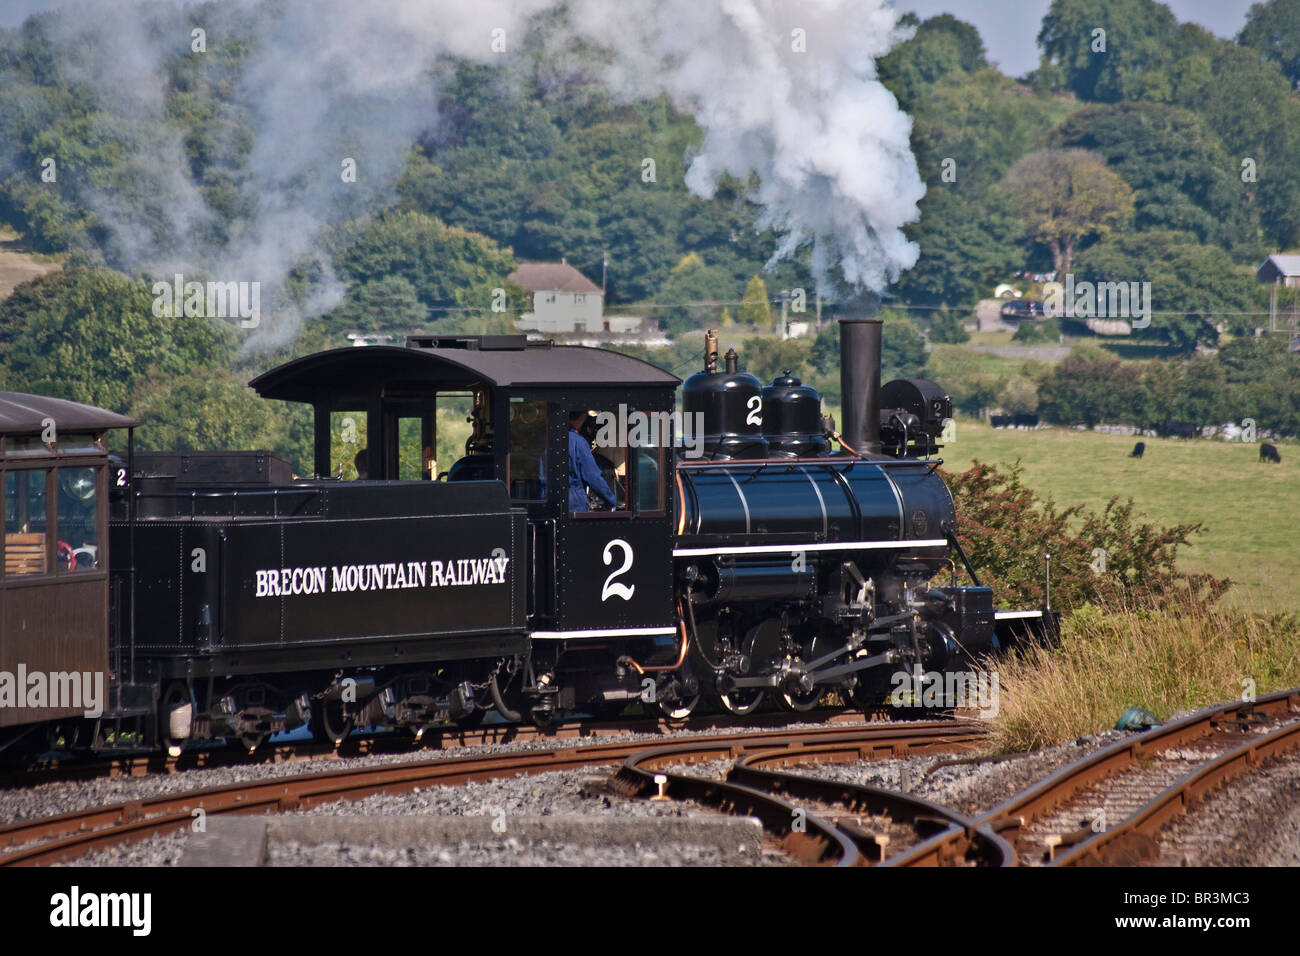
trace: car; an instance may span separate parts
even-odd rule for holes
[[[1015,300],[1003,304],[1000,310],[1001,317],[1021,320],[1026,319],[1037,318],[1043,314],[1043,304],[1036,300]]]

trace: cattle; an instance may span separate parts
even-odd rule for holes
[[[1279,451],[1275,446],[1269,443],[1262,443],[1260,448],[1259,459],[1262,462],[1270,462],[1280,464],[1281,460]]]
[[[1003,428],[1010,427],[1013,423],[1013,415],[1005,415],[993,414],[991,417],[992,428]]]
[[[1145,450],[1145,443],[1139,440],[1135,445],[1130,455],[1133,458],[1142,458]]]
[[[1186,438],[1193,438],[1198,437],[1199,433],[1198,427],[1189,423],[1181,422],[1167,421],[1163,429],[1163,437]]]
[[[1016,413],[1013,417],[1013,423],[1016,428],[1026,428],[1030,429],[1037,428],[1039,424],[1039,416],[1036,414],[1022,413]]]

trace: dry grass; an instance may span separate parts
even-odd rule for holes
[[[1178,712],[1194,710],[1243,696],[1251,679],[1258,694],[1300,685],[1300,616],[1285,613],[1253,614],[1232,607],[1210,608],[1195,606],[1167,611],[1126,608],[1101,609],[1089,607],[1073,613],[1064,623],[1062,643],[1055,651],[1037,649],[997,662],[1001,705],[993,726],[993,749],[1005,752],[1037,749],[1113,727],[1127,705],[1139,705],[1163,720]]]

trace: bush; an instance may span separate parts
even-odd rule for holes
[[[936,313],[933,317],[929,331],[929,338],[931,342],[941,344],[960,344],[968,341],[970,337],[962,322],[954,313],[945,310]]]
[[[1140,521],[1132,500],[1113,497],[1100,514],[1075,506],[1058,511],[1053,501],[1041,499],[1022,483],[1020,464],[1007,468],[978,462],[966,472],[945,474],[957,508],[957,534],[982,583],[991,587],[1003,607],[1035,607],[1043,604],[1043,553],[1051,553],[1052,607],[1069,610],[1103,600],[1160,606],[1190,598],[1213,604],[1231,584],[1204,574],[1186,574],[1177,569],[1178,550],[1203,529],[1198,523],[1163,527]],[[1097,548],[1104,552],[1104,570],[1097,572],[1100,564]]]

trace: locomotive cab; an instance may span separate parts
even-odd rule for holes
[[[615,352],[530,341],[521,335],[492,336],[412,336],[404,348],[382,346],[339,349],[297,360],[263,375],[251,384],[262,396],[309,402],[315,411],[315,470],[319,476],[350,477],[347,458],[356,450],[368,481],[410,479],[410,449],[418,433],[421,480],[437,478],[453,483],[489,480],[506,487],[511,508],[527,515],[527,535],[511,556],[526,570],[526,609],[533,650],[521,688],[541,712],[586,704],[590,710],[631,697],[635,681],[561,680],[564,671],[587,673],[582,665],[593,653],[610,655],[608,673],[616,676],[625,650],[632,662],[674,652],[677,616],[673,601],[672,506],[675,377],[650,364]],[[448,467],[436,461],[439,395],[472,395],[471,432],[462,456]],[[570,491],[570,415],[579,411],[588,413],[574,440],[585,444],[613,501]]]

